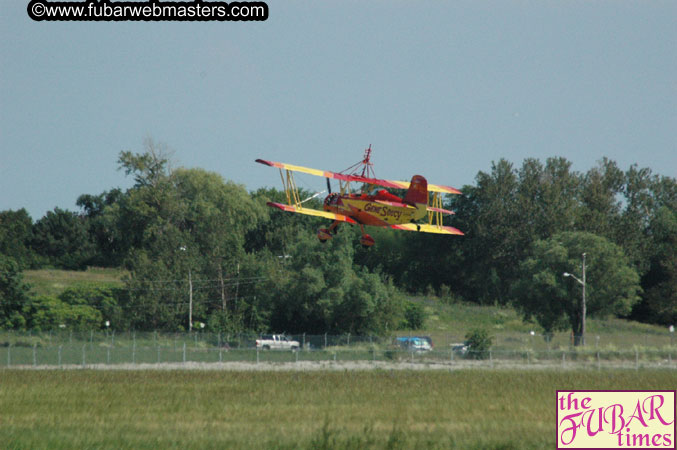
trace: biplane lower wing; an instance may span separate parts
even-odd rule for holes
[[[313,216],[321,217],[338,221],[341,221],[353,224],[357,224],[357,222],[353,219],[351,217],[326,211],[322,211],[308,208],[297,207],[273,202],[268,202],[267,205],[284,211],[303,214]]]
[[[390,228],[401,230],[415,231],[420,232],[440,234],[460,235],[464,235],[464,233],[457,229],[453,227],[432,225],[426,224],[420,224],[409,223],[405,224],[401,224],[391,225]]]
[[[442,214],[451,215],[455,214],[454,211],[428,206],[427,209],[427,211],[433,212],[437,212]]]

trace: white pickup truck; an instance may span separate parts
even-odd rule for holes
[[[286,336],[282,335],[262,335],[260,339],[256,340],[256,346],[258,349],[269,350],[298,350],[300,346],[299,342],[294,340],[289,340]]]

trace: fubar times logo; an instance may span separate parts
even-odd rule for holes
[[[557,390],[557,449],[624,449],[635,448],[658,449],[676,449],[675,401],[676,390],[639,391],[595,390]]]

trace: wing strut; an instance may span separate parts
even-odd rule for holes
[[[428,210],[428,221],[429,225],[443,226],[443,217],[442,210],[443,212],[442,203],[442,197],[439,192],[433,192],[431,204],[432,208]]]
[[[285,174],[283,176],[283,170],[284,169],[280,168],[280,174],[282,181],[288,204],[290,206],[300,207],[301,203],[300,198],[298,193],[298,189],[295,183],[292,170],[286,169],[284,170]]]

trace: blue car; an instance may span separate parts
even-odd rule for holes
[[[415,351],[426,352],[432,350],[432,340],[428,337],[408,336],[396,338],[395,342],[399,346],[410,351]]]

